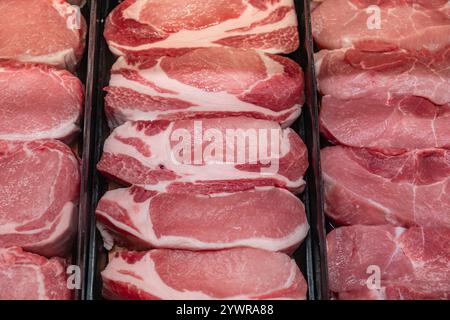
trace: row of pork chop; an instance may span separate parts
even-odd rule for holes
[[[450,47],[450,1],[387,1],[327,0],[316,6],[312,14],[313,32],[316,43],[322,50],[315,54],[317,81],[322,98],[320,120],[323,135],[337,145],[322,149],[322,165],[325,194],[325,211],[333,224],[340,226],[329,233],[327,239],[330,289],[337,299],[450,299]]]
[[[64,68],[74,70],[83,52],[86,26],[78,7],[72,6],[62,0],[1,0],[0,5],[0,225],[0,299],[69,299],[73,296],[66,283],[66,269],[77,228],[77,209],[80,183],[79,160],[73,150],[62,142],[71,143],[78,134],[83,102],[83,89],[80,80]]]
[[[298,46],[297,20],[293,1],[235,0],[230,1],[178,0],[167,2],[147,0],[125,0],[111,12],[106,22],[104,34],[112,52],[120,56],[112,68],[110,83],[106,90],[105,110],[112,132],[104,144],[103,155],[97,167],[104,175],[127,187],[108,191],[99,202],[96,210],[97,222],[107,249],[112,249],[109,262],[102,274],[104,297],[111,299],[306,299],[306,282],[295,261],[289,256],[305,238],[309,228],[303,204],[294,194],[304,190],[303,176],[308,166],[306,147],[300,137],[288,126],[299,116],[304,92],[303,71],[293,60],[275,54],[293,52]]]

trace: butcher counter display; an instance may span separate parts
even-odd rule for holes
[[[82,176],[86,174],[86,168],[80,168],[80,157],[83,153],[83,139],[80,135],[84,110],[84,87],[86,62],[82,60],[87,32],[87,24],[85,18],[89,16],[87,7],[81,12],[80,8],[59,0],[30,1],[26,0],[1,0],[0,5],[0,253],[0,300],[21,299],[71,299],[77,297],[86,270],[80,266],[79,259],[81,252],[77,247],[82,242],[77,229],[85,230],[88,226],[81,221],[78,208],[82,182]],[[69,276],[77,278],[72,282]]]
[[[450,300],[450,1],[400,0],[86,0],[0,0],[0,300],[223,300]]]
[[[337,146],[323,145],[321,157],[324,188],[325,212],[331,224],[327,240],[329,281],[332,297],[339,299],[373,299],[377,300],[450,299],[450,36],[450,1],[380,1],[326,0],[312,11],[312,31],[319,50],[315,55],[317,82],[322,97],[320,121],[322,135]]]

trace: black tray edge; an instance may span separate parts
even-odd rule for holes
[[[327,259],[326,250],[326,238],[323,194],[323,188],[320,152],[319,108],[317,82],[315,73],[314,50],[314,42],[312,32],[310,0],[303,0],[304,12],[305,44],[307,59],[307,67],[305,71],[305,89],[306,98],[310,107],[308,109],[311,127],[307,128],[306,133],[311,140],[309,144],[310,168],[309,172],[314,176],[309,179],[310,197],[314,198],[310,203],[311,220],[312,252],[314,267],[315,298],[318,300],[329,300],[328,277]]]
[[[94,135],[92,114],[95,81],[94,80],[95,64],[94,55],[95,53],[96,39],[93,35],[96,31],[97,0],[89,0],[83,9],[89,12],[88,16],[89,20],[87,22],[89,26],[87,40],[87,67],[85,85],[84,119],[83,126],[83,145],[81,161],[81,181],[79,206],[78,229],[75,261],[81,272],[81,287],[75,291],[75,300],[85,300],[85,294],[87,286],[87,278],[90,272],[88,262],[90,241],[89,230],[90,232],[91,218],[90,211],[92,183],[92,165],[93,137]]]

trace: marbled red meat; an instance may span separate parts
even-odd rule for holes
[[[450,103],[442,106],[436,105],[424,98],[413,96],[381,97],[371,96],[355,99],[338,99],[331,96],[324,96],[322,100],[320,116],[321,132],[333,142],[354,147],[364,147],[381,150],[393,149],[400,150],[407,150],[438,147],[450,149]]]
[[[277,186],[299,193],[304,187],[303,176],[308,166],[307,152],[306,147],[300,137],[291,129],[281,129],[279,125],[273,122],[242,117],[230,118],[170,121],[146,121],[128,122],[114,130],[105,143],[102,157],[97,167],[101,172],[126,184],[142,185],[146,188],[161,191],[183,190],[187,192],[196,191],[202,193],[211,193],[240,191],[250,189],[257,186]]]
[[[320,92],[324,95],[330,95],[336,98],[342,99],[363,98],[369,96],[377,96],[383,98],[394,95],[413,96],[423,97],[438,105],[450,104],[450,45],[445,49],[435,53],[423,52],[418,55],[402,50],[383,52],[370,52],[353,49],[346,49],[329,51],[323,50],[315,54],[316,73]]]
[[[448,276],[450,272],[450,229],[441,227],[413,227],[408,229],[390,226],[368,226],[357,225],[353,226],[337,228],[328,234],[327,241],[329,280],[330,290],[336,294],[339,299],[370,299],[383,300],[442,299],[447,300],[450,296],[450,280]]]
[[[326,0],[312,12],[312,27],[314,39],[320,47],[328,49],[337,49],[347,47],[369,48],[373,50],[389,48],[403,48],[411,50],[419,50],[424,49],[435,51],[450,45],[450,2],[446,0],[344,0]]]
[[[10,61],[2,61],[0,67],[0,140],[30,140],[54,138],[69,142],[79,131],[79,124],[83,107],[83,89],[81,81],[76,77],[67,71],[56,69],[47,65],[23,63]]]
[[[126,121],[167,119],[171,120],[187,118],[230,116],[242,115],[276,121],[287,125],[293,122],[300,113],[300,108],[304,101],[304,82],[302,70],[295,62],[287,58],[255,51],[230,48],[203,48],[194,50],[177,57],[145,58],[121,58],[114,64],[106,98],[106,112],[112,126],[119,125]]]
[[[77,210],[80,180],[79,163],[77,158],[69,147],[55,140],[38,140],[30,142],[12,142],[0,141],[0,247],[20,246],[26,250],[49,257],[56,256],[65,256],[70,252],[77,225]]]
[[[256,249],[244,248],[236,248],[224,250],[200,252],[160,249],[144,252],[123,251],[114,253],[102,275],[103,283],[103,296],[109,299],[148,300],[160,299],[174,300],[243,299],[305,299],[307,288],[306,282],[294,260],[285,254]]]
[[[0,248],[0,289],[0,300],[68,300],[72,298],[72,292],[67,288],[66,269],[66,263],[63,259],[57,258],[47,259],[41,256],[23,251],[20,247],[11,247],[9,248]]]
[[[396,154],[386,154],[372,150],[338,146],[323,149],[321,155],[325,194],[325,210],[328,216],[338,223],[347,225],[362,224],[376,225],[390,223],[395,225],[410,226],[443,226],[450,227],[450,150],[436,148],[415,150]]]
[[[41,0],[37,1],[27,0],[1,0],[0,5],[0,59],[8,59],[49,64],[73,70],[81,58],[85,45],[86,23],[78,8],[70,5],[64,0]]]
[[[275,188],[265,188],[240,192],[205,195],[184,193],[159,193],[136,187],[131,188],[108,191],[100,200],[96,210],[97,222],[107,248],[112,248],[113,241],[128,248],[142,249],[163,248],[197,250],[212,250],[236,247],[251,247],[277,251],[294,251],[305,237],[309,229],[302,202],[287,190]]]
[[[177,54],[193,48],[227,46],[248,49],[258,49],[271,53],[287,53],[295,51],[299,45],[299,38],[297,30],[297,20],[293,0],[287,0],[201,0],[126,0],[114,9],[107,18],[104,34],[111,50],[117,55],[140,54]]]

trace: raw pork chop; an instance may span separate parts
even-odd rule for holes
[[[305,183],[302,178],[308,166],[306,147],[300,137],[291,129],[282,129],[275,122],[239,117],[234,118],[169,121],[148,121],[128,122],[114,130],[105,143],[103,156],[97,167],[101,172],[126,184],[144,185],[148,189],[156,190],[161,192],[179,190],[190,192],[209,193],[241,191],[258,186],[274,186],[287,188],[295,192],[302,191]]]
[[[41,0],[37,1],[25,0],[0,0],[0,59],[10,59],[31,62],[43,63],[67,68],[73,70],[83,54],[86,31],[86,23],[78,8],[70,5],[63,0]]]
[[[334,142],[355,147],[367,147],[380,150],[385,149],[416,149],[437,147],[450,149],[450,103],[442,106],[435,105],[426,99],[412,96],[408,97],[398,97],[382,98],[375,96],[356,99],[341,100],[330,96],[324,96],[322,99],[320,119],[322,133]]]
[[[287,58],[255,51],[230,48],[200,48],[178,57],[146,58],[130,59],[120,58],[113,67],[110,84],[106,98],[106,110],[110,123],[114,126],[129,120],[147,120],[166,119],[171,120],[185,118],[216,117],[242,115],[276,121],[289,125],[300,115],[300,108],[304,101],[304,82],[302,70],[295,62]]]
[[[287,190],[275,188],[265,188],[242,192],[214,194],[208,196],[188,193],[159,193],[142,189],[138,187],[108,191],[99,202],[96,212],[99,228],[104,236],[105,246],[110,250],[114,240],[129,247],[150,249],[155,247],[164,248],[197,250],[220,249],[244,246],[276,251],[293,251],[306,236],[309,228],[302,202]]]
[[[68,300],[72,298],[72,292],[67,288],[66,275],[66,265],[64,259],[56,258],[47,259],[41,256],[35,254],[24,252],[20,247],[12,247],[10,248],[0,248],[0,300]]]
[[[24,143],[0,141],[0,247],[19,246],[27,250],[46,256],[63,256],[68,253],[71,248],[73,237],[77,227],[76,222],[80,177],[78,160],[69,147],[55,140],[42,140]]]
[[[450,299],[450,229],[439,227],[430,227],[426,228],[414,227],[407,229],[390,226],[358,226],[342,227],[334,230],[328,234],[327,239],[329,279],[330,290],[337,294],[339,299]],[[379,283],[372,281],[379,275]]]
[[[69,72],[44,65],[34,64],[26,64],[9,61],[0,62],[0,140],[31,140],[51,138],[60,139],[69,142],[79,130],[78,124],[81,116],[83,101],[83,89],[80,80]]]
[[[297,28],[297,20],[293,0],[140,0],[126,0],[114,9],[107,19],[104,34],[111,50],[118,55],[127,55],[132,53],[157,55],[172,54],[183,52],[192,48],[226,46],[249,49],[258,49],[271,53],[287,53],[295,51],[299,45],[299,40]]]
[[[412,226],[443,226],[450,227],[450,150],[438,149],[425,149],[390,155],[366,149],[351,148],[338,146],[322,149],[322,165],[325,188],[325,208],[327,215],[340,224],[381,224],[390,223],[395,225]]]
[[[450,5],[449,0],[327,0],[312,12],[312,26],[314,38],[320,47],[330,49],[337,49],[345,47],[368,47],[373,49],[396,48],[403,48],[411,50],[417,50],[426,49],[434,51],[450,45]],[[378,16],[380,24],[376,24]]]
[[[305,299],[307,287],[304,279],[294,260],[285,254],[250,248],[238,248],[217,251],[195,252],[190,251],[161,249],[144,252],[131,252],[124,251],[114,253],[106,269],[102,272],[103,286],[103,296],[109,299],[127,299],[150,300],[156,299],[171,300],[248,299]]]
[[[403,50],[384,52],[370,52],[353,49],[346,49],[330,51],[324,49],[315,55],[316,69],[319,88],[322,94],[331,95],[340,99],[362,98],[371,95],[377,95],[384,98],[388,95],[394,95],[417,96],[426,98],[439,105],[450,103],[450,45],[447,48],[435,53],[425,52],[415,55]]]

